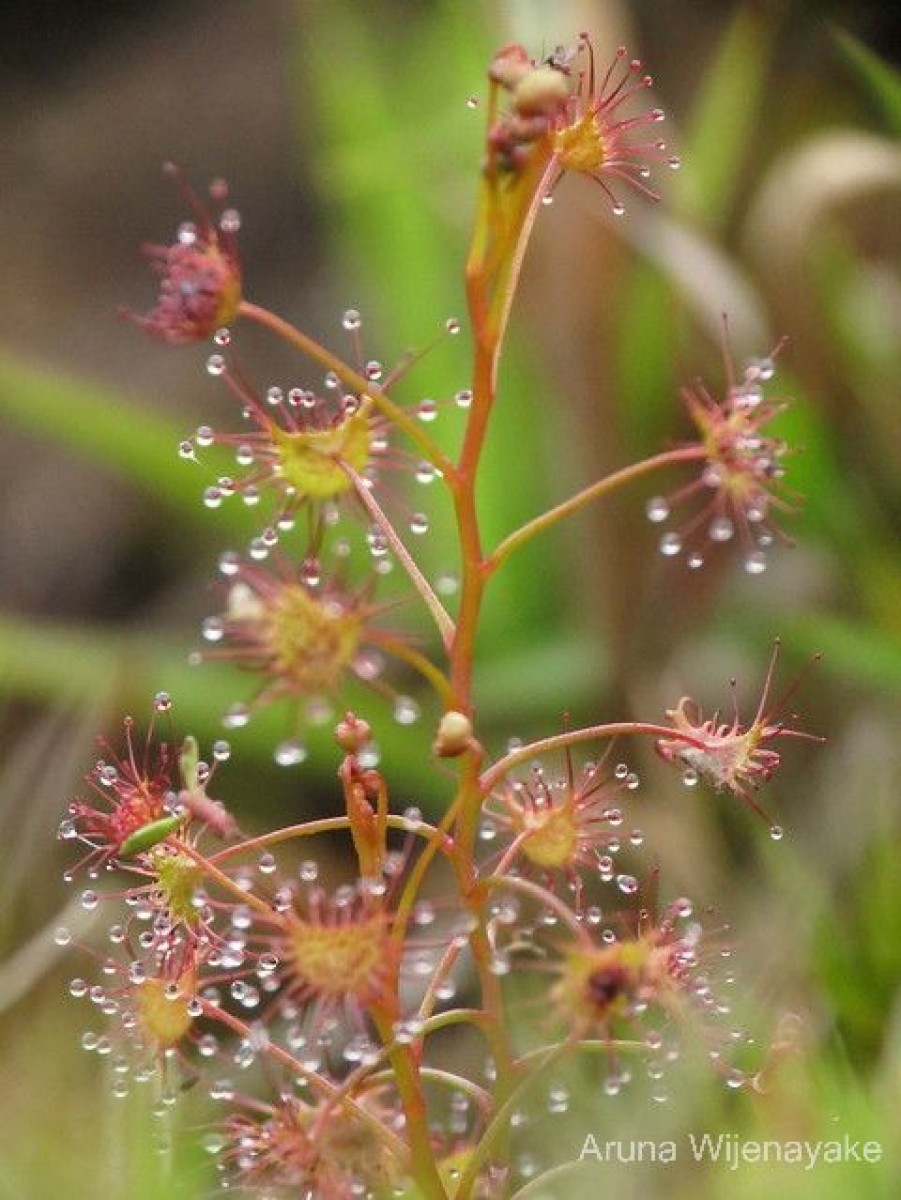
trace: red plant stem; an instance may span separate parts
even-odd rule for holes
[[[588,486],[564,501],[536,517],[505,537],[488,557],[485,563],[485,570],[494,572],[513,551],[535,536],[594,501],[607,495],[639,478],[660,468],[679,463],[703,460],[709,456],[702,446],[689,446],[663,452],[619,470]]]
[[[406,1163],[409,1153],[407,1145],[375,1116],[347,1095],[339,1095],[339,1087],[317,1073],[304,1067],[302,1063],[277,1043],[267,1041],[260,1047],[261,1051],[287,1070],[291,1076],[303,1080],[330,1100],[338,1102],[352,1111],[361,1122],[367,1125],[388,1148],[401,1164]],[[247,1024],[210,1001],[198,996],[205,1017],[225,1025],[247,1041],[253,1043],[254,1031]],[[442,1189],[439,1200],[446,1200]]]
[[[518,748],[497,761],[480,776],[480,784],[483,795],[488,793],[513,767],[555,750],[586,741],[606,739],[626,735],[644,735],[684,741],[686,745],[704,750],[705,746],[703,742],[673,727],[644,722],[633,721],[603,724],[568,730],[560,734],[541,739]]]

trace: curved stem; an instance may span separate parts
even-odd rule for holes
[[[409,1150],[405,1142],[383,1125],[375,1115],[346,1095],[338,1097],[339,1087],[319,1074],[304,1067],[302,1063],[277,1043],[267,1040],[261,1047],[261,1051],[287,1070],[291,1076],[303,1080],[329,1100],[340,1099],[341,1105],[352,1111],[355,1117],[372,1130],[403,1165],[409,1160]],[[210,1001],[198,996],[204,1016],[225,1025],[247,1041],[253,1043],[254,1031],[247,1024]]]
[[[575,914],[562,900],[536,883],[518,876],[509,876],[493,875],[482,880],[482,885],[487,888],[508,888],[528,896],[555,913],[573,932],[579,940],[590,944],[591,940],[584,926],[580,923]]]
[[[588,486],[564,501],[531,520],[504,538],[487,558],[485,565],[487,570],[494,571],[517,549],[532,538],[596,500],[601,498],[630,483],[634,480],[659,468],[683,462],[704,460],[709,456],[701,446],[691,446],[664,452],[621,469]]]
[[[480,784],[483,794],[487,794],[513,767],[558,749],[583,742],[636,734],[684,741],[686,745],[703,749],[705,744],[673,727],[644,722],[633,721],[602,724],[571,730],[533,742],[516,749],[497,761],[480,776]]]
[[[206,863],[217,864],[229,858],[291,840],[350,828],[350,819],[345,815],[299,823],[248,839],[225,848],[202,861]],[[387,826],[430,839],[438,832],[435,827],[423,821],[412,822],[408,818],[390,813],[387,817]]]

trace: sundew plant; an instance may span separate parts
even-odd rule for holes
[[[223,1190],[259,1198],[463,1200],[539,1195],[542,1172],[561,1168],[530,1156],[522,1106],[561,1064],[584,1058],[607,1097],[644,1083],[658,1101],[678,1085],[678,1055],[699,1056],[726,1091],[760,1092],[791,1041],[773,1013],[770,1038],[753,1044],[732,1013],[742,931],[727,931],[728,899],[713,913],[671,886],[667,860],[641,833],[639,809],[654,804],[654,773],[676,772],[695,793],[707,790],[777,842],[784,834],[765,793],[785,751],[805,755],[819,739],[792,710],[799,680],[784,680],[776,637],[759,642],[759,700],[746,712],[727,691],[720,712],[678,693],[661,713],[599,713],[587,724],[551,708],[538,738],[483,732],[477,678],[486,595],[505,586],[507,565],[533,540],[552,538],[576,514],[616,497],[644,508],[672,570],[695,574],[717,564],[757,578],[796,533],[802,498],[791,485],[793,447],[780,435],[782,342],[737,361],[724,312],[718,377],[688,379],[671,403],[682,406],[691,435],[574,490],[496,540],[487,538],[478,494],[487,437],[517,441],[516,423],[497,424],[494,403],[505,387],[504,348],[530,239],[546,207],[567,205],[572,175],[588,179],[594,204],[620,223],[643,205],[666,202],[668,175],[680,165],[644,64],[586,32],[548,53],[508,44],[489,59],[485,94],[468,100],[485,126],[470,251],[465,265],[466,313],[441,317],[435,343],[469,341],[471,374],[446,398],[418,395],[415,371],[428,346],[390,365],[372,357],[361,312],[347,308],[329,345],[267,308],[242,273],[241,218],[221,180],[202,191],[176,166],[166,168],[186,205],[174,242],[146,250],[160,285],[155,307],[129,319],[161,344],[210,343],[206,370],[222,386],[224,405],[178,448],[210,508],[246,506],[256,527],[246,547],[222,547],[216,610],[204,623],[195,667],[220,658],[242,667],[248,686],[224,714],[225,736],[205,747],[180,723],[178,697],[163,691],[105,735],[98,759],[58,831],[72,855],[66,876],[86,909],[103,911],[107,937],[68,988],[88,1013],[84,1045],[110,1061],[113,1093],[152,1092],[162,1124],[184,1095],[210,1098],[195,1140],[210,1153]],[[328,726],[335,787],[318,816],[248,834],[219,791],[244,729],[268,705],[285,713],[285,735],[271,750],[283,767],[303,772],[309,728]],[[433,816],[397,794],[380,731],[392,723],[411,727],[408,741],[443,800]],[[251,378],[241,363],[241,337],[253,325],[296,353],[297,382]],[[438,522],[449,568],[436,578],[421,566],[419,548]],[[656,749],[655,766],[640,777],[631,762],[642,742]],[[344,839],[353,870],[333,869],[335,836]],[[566,1089],[551,1089],[551,1111],[566,1111]]]

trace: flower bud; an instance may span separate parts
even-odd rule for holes
[[[472,725],[468,717],[459,711],[449,710],[442,717],[439,723],[432,749],[435,754],[440,757],[455,757],[460,755],[470,748],[473,732]]]

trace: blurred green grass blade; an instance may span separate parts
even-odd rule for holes
[[[680,137],[679,154],[685,164],[673,206],[677,214],[710,225],[719,225],[725,220],[734,195],[742,181],[742,167],[759,118],[761,101],[767,85],[767,65],[772,39],[773,24],[750,6],[742,6],[736,12],[704,77],[686,132]]]
[[[879,106],[890,130],[897,136],[901,136],[901,74],[856,38],[838,27],[833,27],[831,32],[836,42],[858,76],[866,86]]]
[[[50,441],[71,449],[129,479],[171,508],[196,515],[198,507],[196,491],[185,479],[185,470],[177,455],[177,445],[185,433],[174,424],[91,384],[30,366],[10,356],[0,354],[0,414],[43,441]]]
[[[885,632],[849,618],[839,617],[820,612],[809,612],[801,616],[785,614],[779,621],[779,631],[786,645],[790,645],[795,653],[823,653],[823,670],[848,683],[894,695],[901,695],[901,639],[895,634]],[[753,615],[747,618],[753,623]]]

